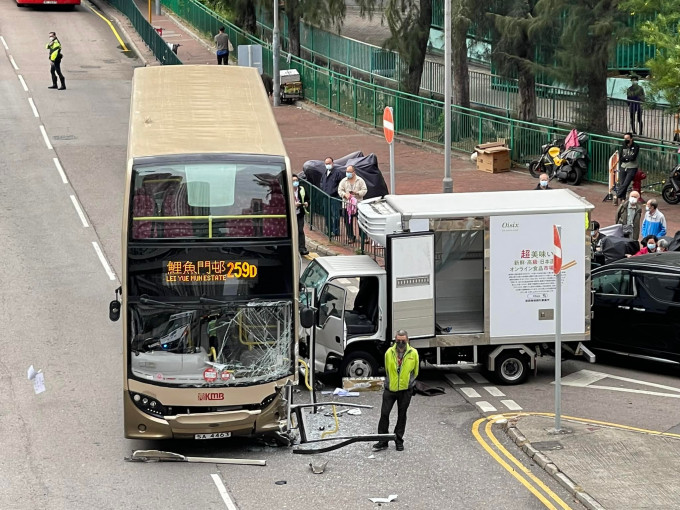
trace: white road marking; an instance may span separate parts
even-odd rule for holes
[[[11,63],[15,70],[19,70],[19,68],[14,59],[10,54],[9,58]]]
[[[572,386],[585,386],[594,387],[591,382],[595,382],[605,378],[613,379],[640,385],[648,386],[656,388],[680,393],[680,388],[635,379],[587,370],[582,370],[576,373],[577,374],[581,373],[580,379],[575,377],[576,383],[569,379],[576,374],[572,374],[562,379],[562,384]],[[589,379],[592,381],[585,383],[583,381]]]
[[[34,102],[32,98],[28,98],[28,101],[30,105],[34,115],[37,118],[39,118],[39,114],[36,107]]]
[[[561,384],[570,386],[581,387],[586,386],[607,377],[608,374],[587,370],[580,370],[582,371],[575,372],[561,378]]]
[[[482,374],[475,372],[473,372],[468,375],[477,383],[482,384],[488,384],[489,382]]]
[[[6,50],[9,50],[9,48],[3,36],[0,36],[0,41],[1,41],[3,45]]]
[[[53,147],[50,142],[44,126],[42,125],[40,125],[40,130],[42,134],[47,147],[49,150],[53,150]]]
[[[96,241],[91,242],[99,258],[101,263],[105,270],[111,280],[115,280],[116,277],[107,261],[106,260],[102,251],[100,247]]]
[[[228,510],[237,510],[229,495],[225,486],[219,474],[211,474],[212,478]]]
[[[481,396],[475,389],[471,388],[461,388],[461,390],[467,397],[472,398],[480,398]]]
[[[451,384],[455,385],[464,384],[464,382],[458,375],[452,374],[445,374],[445,377]]]
[[[63,183],[66,184],[68,183],[68,180],[58,158],[54,157],[53,160],[54,163],[56,168],[60,175]]]
[[[495,397],[504,397],[505,395],[501,390],[496,387],[490,386],[484,387],[484,389],[491,395]]]
[[[24,91],[28,92],[28,88],[26,83],[22,75],[18,75],[18,78],[24,90]]]
[[[474,403],[479,407],[482,412],[494,412],[498,410],[494,407],[494,406],[489,403],[485,401],[478,401]]]
[[[89,226],[86,218],[82,209],[75,196],[70,194],[70,198],[84,227],[88,227]]]
[[[514,411],[522,410],[522,407],[519,405],[513,400],[501,400],[500,402],[508,408],[509,410]]]

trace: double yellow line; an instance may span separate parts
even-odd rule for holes
[[[95,14],[98,16],[108,24],[113,33],[117,39],[123,50],[125,52],[129,51],[124,42],[115,29],[110,21],[92,7],[91,5],[86,6]]]
[[[554,510],[561,508],[565,510],[572,510],[568,505],[504,447],[493,434],[492,427],[497,421],[507,419],[502,414],[478,419],[472,426],[472,432],[475,438],[482,447],[505,469],[534,495],[538,499],[548,508]],[[485,421],[484,433],[491,442],[494,447],[486,441],[480,432],[480,427]]]

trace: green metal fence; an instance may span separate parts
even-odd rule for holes
[[[120,11],[129,19],[136,31],[141,37],[160,63],[164,65],[182,65],[181,61],[164,40],[148,22],[146,18],[140,11],[133,0],[107,0],[108,3]]]

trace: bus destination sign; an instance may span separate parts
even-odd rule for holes
[[[253,280],[257,278],[258,268],[254,262],[242,261],[206,260],[191,261],[182,260],[172,260],[165,263],[165,285],[202,282],[211,283],[224,282],[242,279]]]

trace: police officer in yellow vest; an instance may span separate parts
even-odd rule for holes
[[[61,49],[61,45],[54,32],[50,32],[49,37],[50,41],[45,45],[49,52],[49,58],[51,66],[50,70],[53,84],[47,88],[51,89],[65,90],[65,79],[61,71],[60,65],[63,57]],[[57,75],[61,82],[61,86],[57,88]]]
[[[386,377],[382,400],[381,413],[378,428],[378,434],[387,434],[389,429],[389,415],[396,401],[398,410],[397,421],[394,431],[396,438],[396,451],[404,451],[403,435],[405,431],[407,412],[414,389],[419,370],[419,356],[417,350],[410,346],[407,332],[403,330],[398,330],[395,336],[395,343],[385,352],[385,363]],[[373,445],[373,450],[382,450],[388,447],[388,442],[381,441]]]

